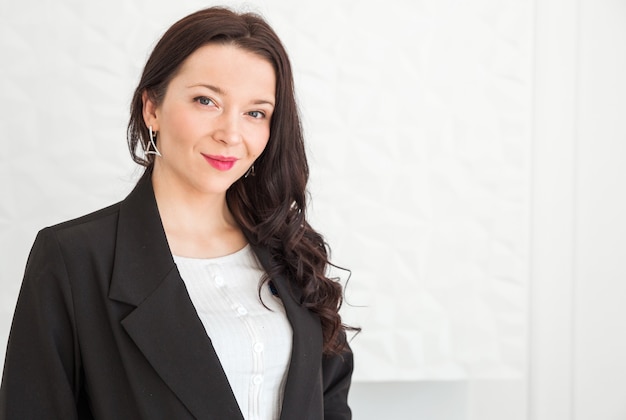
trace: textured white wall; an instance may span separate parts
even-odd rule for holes
[[[399,2],[387,9],[374,2],[296,3],[271,1],[245,6],[266,14],[284,40],[293,58],[312,160],[312,218],[332,245],[336,262],[354,270],[345,317],[365,329],[354,345],[363,368],[357,368],[356,380],[457,379],[491,377],[519,377],[524,368],[525,288],[527,283],[528,157],[530,141],[530,6],[512,1],[461,3],[453,1]],[[25,3],[3,3],[2,65],[3,189],[8,194],[0,209],[5,230],[1,247],[10,262],[4,269],[2,333],[4,337],[28,247],[37,229],[120,199],[132,184],[133,169],[126,155],[124,133],[129,97],[150,47],[168,25],[203,2],[168,2],[156,7],[134,2],[88,4],[68,0],[36,6]]]
[[[330,10],[313,3],[300,9],[309,21],[327,21],[323,37],[314,37],[303,20],[287,38],[301,70],[300,83],[315,172],[313,177],[314,217],[329,239],[338,263],[353,269],[353,281],[348,291],[348,302],[367,307],[345,307],[344,315],[365,327],[365,333],[354,342],[363,366],[355,376],[361,380],[397,380],[520,377],[525,368],[525,339],[528,244],[528,198],[530,138],[531,62],[531,3],[514,1],[468,2],[446,1],[399,1],[386,8],[375,2],[337,2]]]

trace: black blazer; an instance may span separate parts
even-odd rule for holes
[[[170,252],[157,208],[150,177],[145,175],[128,197],[122,202],[75,220],[42,230],[37,237],[30,254],[10,333],[0,394],[0,419],[18,420],[41,419],[169,419],[243,419],[222,367],[190,299]],[[347,397],[353,365],[351,352],[333,357],[323,356],[320,319],[300,305],[298,296],[291,296],[288,278],[276,277],[273,282],[283,302],[293,330],[293,347],[284,394],[281,420],[351,419]],[[263,248],[253,247],[261,263],[267,265],[269,253]]]

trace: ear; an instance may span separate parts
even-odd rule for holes
[[[144,121],[147,127],[151,125],[154,131],[159,131],[159,126],[157,112],[157,107],[155,103],[150,97],[147,90],[143,90],[142,97],[143,106],[142,110]]]

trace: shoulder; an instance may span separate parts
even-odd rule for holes
[[[120,202],[117,203],[77,218],[65,221],[45,228],[40,231],[38,235],[42,235],[50,234],[62,237],[72,236],[80,233],[87,234],[93,233],[94,234],[111,227],[117,224],[118,214],[119,216]]]
[[[113,252],[110,248],[115,241],[117,215],[119,207],[118,203],[80,217],[47,227],[39,231],[33,244],[27,261],[23,285],[34,290],[48,290],[58,283],[63,283],[60,279],[66,278],[68,271],[78,264],[86,267],[88,261],[102,260],[93,256],[104,255],[110,259]]]
[[[115,243],[120,203],[116,203],[83,216],[47,227],[38,232],[31,254],[39,249],[48,257],[53,249],[65,258],[88,258],[89,254],[98,253],[103,250],[113,248]]]

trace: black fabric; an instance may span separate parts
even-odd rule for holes
[[[171,419],[244,419],[210,341],[195,310],[172,258],[158,212],[150,179],[146,175],[124,201],[81,218],[42,230],[37,237],[30,254],[10,333],[0,394],[0,419],[15,420],[42,419]],[[290,296],[288,279],[279,277],[271,280],[282,300],[294,333],[292,353],[285,390],[281,420],[351,419],[347,398],[353,365],[351,353],[334,357],[322,356],[322,337],[319,319]],[[268,253],[258,247],[253,247],[262,264],[267,265]]]

